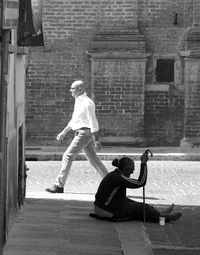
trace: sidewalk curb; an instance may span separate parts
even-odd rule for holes
[[[198,155],[178,154],[180,155],[174,154],[154,154],[154,157],[150,160],[157,161],[200,161],[200,154]],[[56,154],[46,154],[48,153],[43,154],[31,153],[26,153],[26,161],[49,161],[47,160],[56,161],[61,161],[62,159],[62,155]],[[132,158],[132,159],[137,161],[140,160],[141,153],[140,155],[132,153],[133,154],[127,153],[122,153],[118,152],[120,153],[108,153],[102,154],[98,153],[97,155],[99,156],[102,161],[110,161],[116,158],[117,157],[124,157],[124,156]],[[87,160],[84,154],[83,155],[82,153],[77,156],[76,160]]]
[[[147,234],[146,229],[143,223],[138,221],[129,221],[131,222],[115,223],[115,226],[120,240],[123,252],[124,255],[153,255],[153,253],[150,241]]]

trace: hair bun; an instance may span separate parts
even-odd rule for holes
[[[118,159],[114,159],[112,162],[112,164],[113,166],[118,167],[119,165],[119,160]]]

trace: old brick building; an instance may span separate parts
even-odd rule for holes
[[[178,146],[181,141],[190,141],[197,144],[200,136],[200,71],[200,28],[194,25],[200,23],[200,0],[58,0],[43,0],[43,20],[44,46],[31,48],[27,72],[27,145],[43,146],[48,145],[60,145],[55,138],[57,133],[61,131],[70,119],[73,108],[73,99],[68,91],[73,80],[80,79],[86,80],[88,94],[95,100],[101,135],[103,143],[127,143],[135,145],[165,146],[170,145]],[[68,143],[69,135],[64,142]]]

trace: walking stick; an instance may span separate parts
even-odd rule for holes
[[[145,186],[143,186],[143,219],[144,225],[146,223],[146,219],[145,206]]]
[[[143,187],[143,219],[144,225],[146,222],[146,217],[145,202],[145,187],[146,183]],[[148,154],[149,152],[152,158],[153,156],[153,154],[149,149],[145,151],[145,153],[148,161]]]

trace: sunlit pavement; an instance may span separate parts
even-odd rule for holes
[[[172,202],[178,205],[200,205],[200,201],[199,197],[200,191],[200,165],[198,161],[193,162],[191,161],[148,161],[148,178],[146,188],[145,186],[146,202],[153,204],[171,204]],[[60,161],[27,161],[26,163],[29,170],[27,173],[27,197],[38,196],[44,196],[63,197],[72,196],[77,194],[81,197],[86,196],[92,200],[101,180],[100,176],[91,166],[88,161],[75,161],[72,166],[70,174],[65,186],[65,194],[49,194],[44,190],[54,184],[55,179],[59,171],[61,165]],[[142,188],[140,189],[128,190],[128,195],[136,199],[142,199]],[[133,175],[134,178],[137,178],[139,173],[140,161],[135,161],[136,169]],[[103,161],[109,172],[114,169],[110,161]]]

